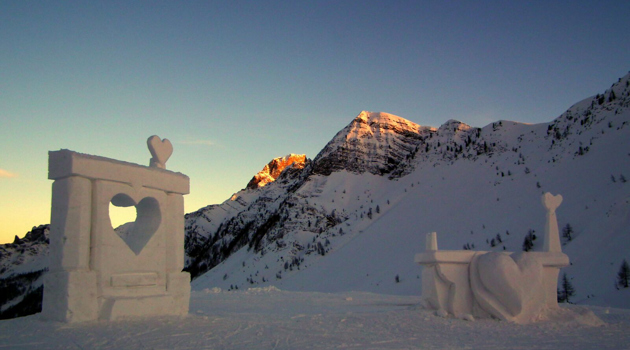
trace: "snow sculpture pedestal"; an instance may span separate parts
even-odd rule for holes
[[[415,262],[423,265],[422,276],[422,297],[427,307],[454,315],[460,318],[467,318],[471,315],[477,317],[493,317],[518,323],[530,323],[540,318],[544,312],[558,307],[557,298],[557,282],[560,268],[569,266],[569,258],[561,251],[555,210],[562,201],[562,197],[546,193],[541,200],[547,212],[544,252],[491,252],[466,250],[450,251],[440,251],[437,247],[437,237],[435,232],[427,235],[425,252],[416,255]]]
[[[184,195],[189,193],[189,178],[185,175],[165,170],[164,164],[172,151],[171,143],[154,136],[147,141],[153,157],[149,167],[63,150],[49,152],[49,179],[53,179],[50,243],[50,267],[45,279],[43,314],[45,319],[67,322],[76,322],[92,320],[111,320],[132,316],[184,315],[188,313],[190,294],[190,275],[182,271],[184,262]],[[135,222],[119,235],[112,226],[109,215],[110,203],[116,206],[136,206],[137,215]]]

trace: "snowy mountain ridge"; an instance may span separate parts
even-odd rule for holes
[[[21,240],[17,235],[13,243],[0,245],[0,292],[0,319],[11,318],[26,314],[32,314],[41,310],[41,302],[43,294],[43,276],[48,267],[48,243],[49,225],[40,225],[31,229]]]
[[[363,112],[338,133],[302,173],[283,184],[269,184],[263,192],[240,192],[236,198],[248,198],[247,203],[266,202],[267,206],[247,204],[230,223],[237,233],[218,230],[226,241],[235,242],[231,237],[240,237],[242,244],[233,245],[226,259],[212,261],[210,272],[194,274],[193,289],[217,287],[231,289],[262,285],[274,285],[291,290],[339,291],[362,290],[381,293],[416,294],[420,291],[420,268],[413,264],[413,255],[423,249],[424,234],[437,230],[439,244],[443,249],[522,250],[525,236],[542,232],[544,217],[539,195],[546,191],[563,194],[565,202],[558,212],[562,230],[568,225],[574,230],[571,241],[565,241],[565,250],[572,260],[572,266],[565,270],[578,292],[573,300],[583,303],[629,307],[626,290],[619,291],[614,288],[614,280],[622,260],[630,258],[626,228],[630,222],[630,186],[624,185],[630,170],[630,151],[629,74],[605,92],[577,103],[552,122],[532,125],[502,120],[478,129],[450,119],[439,128],[423,127],[390,114]],[[207,219],[187,220],[187,226],[212,238],[212,210],[203,210]],[[540,249],[540,242],[534,240],[534,249]]]
[[[271,161],[258,173],[252,178],[246,187],[248,189],[256,189],[264,186],[269,183],[274,182],[287,167],[291,166],[295,168],[304,168],[306,160],[306,155],[289,154],[287,156],[275,158]]]

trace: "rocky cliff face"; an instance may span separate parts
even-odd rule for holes
[[[260,249],[262,240],[273,228],[282,230],[286,228],[278,227],[280,212],[287,206],[288,198],[304,183],[311,172],[311,161],[305,158],[303,163],[298,155],[297,161],[286,167],[282,171],[273,182],[269,182],[264,186],[253,189],[247,188],[234,194],[231,198],[220,204],[206,207],[185,216],[186,228],[185,248],[186,254],[185,270],[190,272],[193,278],[209,270],[246,245],[254,249]]]
[[[263,170],[252,179],[245,190],[235,194],[231,199],[217,206],[210,206],[187,215],[186,228],[188,233],[186,241],[187,269],[194,278],[209,270],[246,245],[251,249],[262,254],[271,251],[290,249],[293,253],[287,258],[289,267],[298,266],[304,255],[317,254],[321,255],[329,251],[330,237],[344,234],[340,224],[352,218],[358,218],[369,214],[353,210],[352,214],[345,208],[330,209],[311,203],[308,199],[320,197],[322,189],[331,173],[344,171],[357,174],[367,173],[380,176],[393,173],[400,177],[409,171],[410,160],[421,144],[436,132],[435,128],[423,127],[397,116],[385,113],[373,113],[364,111],[336,135],[317,156],[312,163],[303,156],[289,156],[272,160]],[[293,237],[296,232],[303,232],[300,238]],[[302,237],[311,237],[312,242],[306,242]]]
[[[41,311],[41,307],[43,292],[43,275],[47,271],[48,261],[48,243],[49,225],[36,226],[22,238],[16,237],[13,243],[0,245],[0,320],[33,314]]]
[[[258,173],[250,180],[246,187],[248,189],[256,189],[264,186],[276,180],[287,167],[291,166],[295,169],[303,169],[306,162],[306,155],[301,155],[291,154],[286,156],[275,158],[271,161]]]
[[[290,251],[278,261],[282,266],[286,261],[288,270],[300,266],[306,256],[316,255],[323,256],[331,249],[332,242],[345,235],[349,227],[359,225],[365,220],[370,220],[382,207],[373,204],[370,189],[364,189],[362,194],[356,189],[339,188],[330,193],[329,179],[336,174],[367,174],[388,181],[403,177],[414,171],[418,164],[452,162],[460,158],[475,159],[481,155],[502,152],[507,149],[491,132],[482,135],[481,130],[451,119],[439,128],[424,127],[394,115],[363,111],[330,141],[312,162],[301,156],[289,156],[274,159],[250,181],[246,189],[235,194],[222,204],[210,206],[186,215],[186,268],[195,278],[215,267],[245,246],[250,250],[261,254]],[[331,197],[331,203],[323,204],[321,196]]]
[[[377,175],[391,174],[397,167],[402,165],[404,160],[412,154],[420,144],[424,142],[435,130],[434,128],[424,127],[394,115],[383,113],[376,113],[363,111],[347,126],[338,133],[324,148],[314,160],[314,166],[313,170],[315,174],[329,175],[333,172],[344,170],[354,173],[362,173],[366,172]]]
[[[36,260],[40,260],[48,256],[49,230],[49,225],[41,225],[34,228],[21,238],[16,235],[13,243],[5,244],[0,245],[0,278],[5,277],[8,275],[21,272],[20,268],[31,263]]]

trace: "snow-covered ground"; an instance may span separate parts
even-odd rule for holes
[[[469,321],[436,316],[434,312],[421,309],[419,296],[397,296],[360,292],[330,293],[281,291],[273,287],[227,292],[214,289],[193,292],[189,317],[182,318],[161,318],[67,324],[41,321],[39,314],[0,322],[0,349],[256,349],[572,349],[630,349],[630,310],[572,306],[559,310],[554,319],[531,325],[517,325],[489,319]],[[577,319],[567,315],[578,313]]]

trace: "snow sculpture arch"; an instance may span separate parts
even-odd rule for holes
[[[75,322],[100,319],[109,320],[130,316],[183,315],[188,313],[190,293],[190,275],[182,271],[184,262],[184,195],[189,193],[189,178],[185,175],[166,170],[164,165],[172,152],[172,144],[153,135],[147,141],[152,157],[149,167],[65,150],[49,152],[49,179],[53,179],[50,243],[50,269],[45,279],[43,318],[67,322]],[[135,222],[128,224],[118,233],[112,227],[109,212],[110,203],[121,207],[135,207],[137,215]]]
[[[470,315],[478,317],[493,317],[518,323],[530,323],[540,318],[544,312],[558,307],[557,300],[557,282],[560,268],[569,266],[569,258],[561,250],[557,220],[555,211],[562,201],[562,196],[545,193],[542,197],[542,203],[547,212],[546,219],[543,252],[489,252],[465,250],[457,251],[440,251],[437,247],[437,236],[435,232],[427,234],[425,252],[416,255],[415,261],[423,266],[422,277],[422,297],[427,307],[449,313],[465,319]]]

